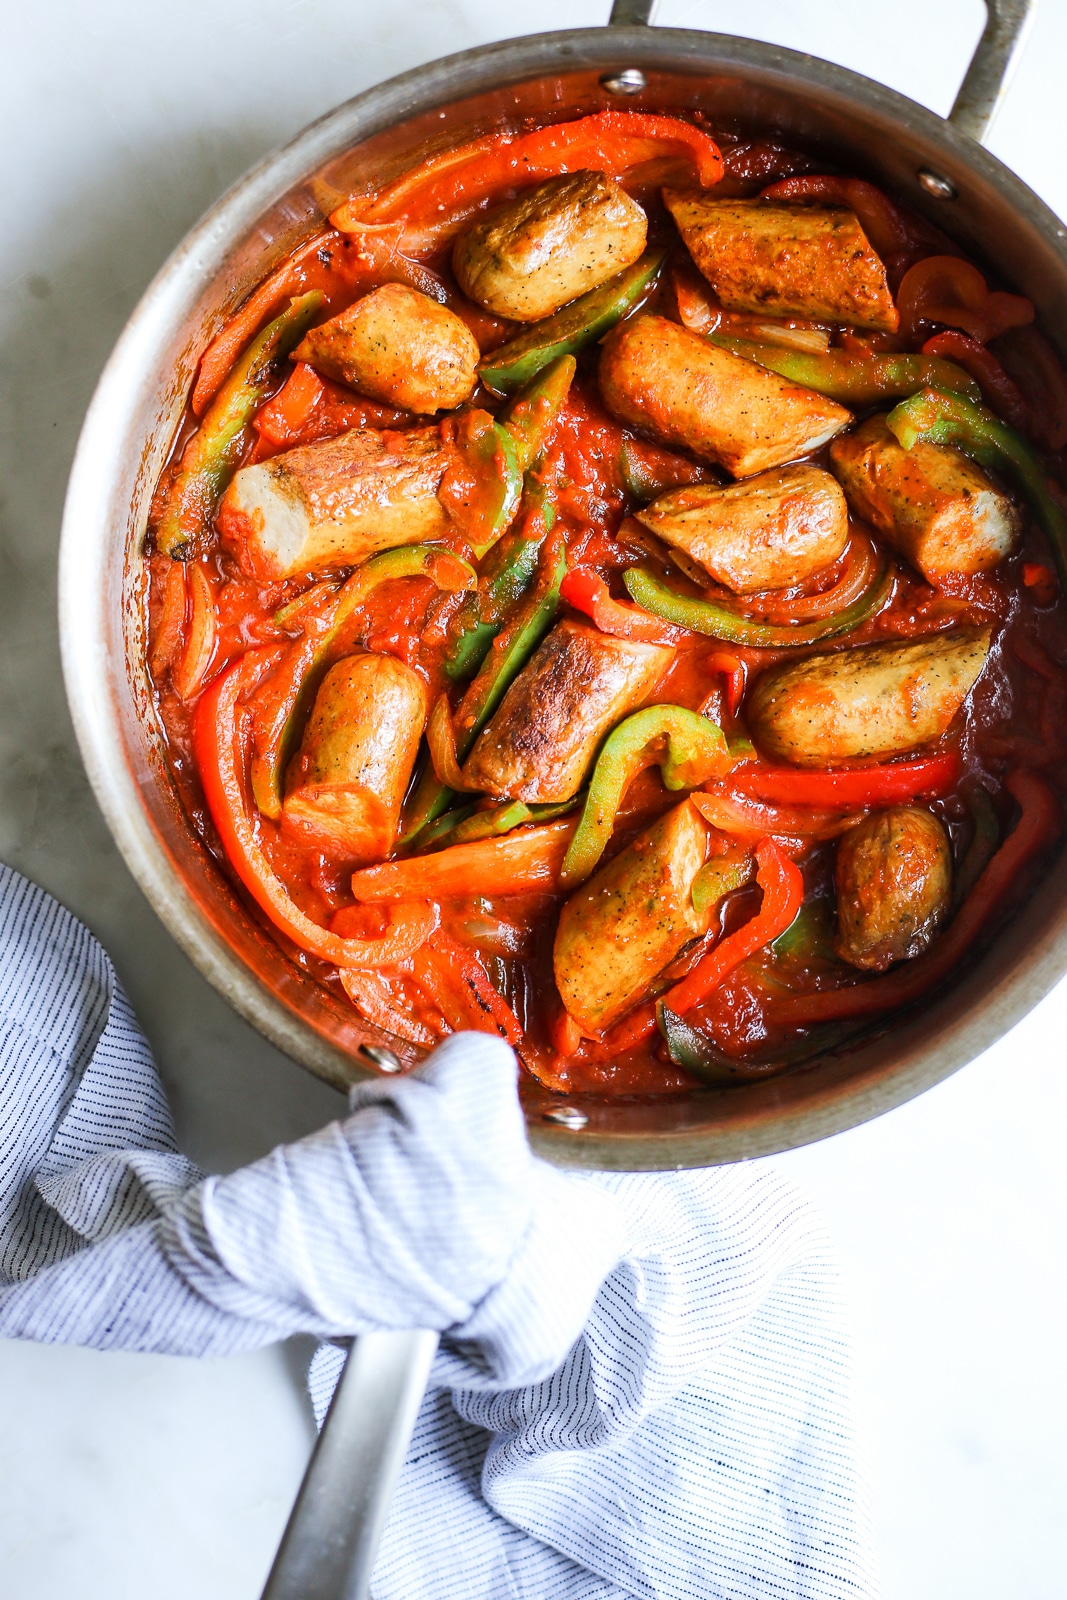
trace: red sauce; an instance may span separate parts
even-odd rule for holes
[[[1039,582],[1024,583],[1022,570],[1052,565],[1045,540],[1028,515],[1019,549],[990,576],[951,579],[935,590],[898,560],[893,598],[887,608],[848,637],[847,644],[923,637],[962,624],[995,624],[992,656],[950,738],[961,751],[964,773],[954,792],[934,802],[960,861],[974,831],[966,799],[976,783],[992,794],[1003,833],[1011,827],[1014,804],[1003,783],[1008,771],[1021,765],[1040,770],[1061,794],[1067,786],[1067,614],[1062,596]],[[606,1061],[594,1040],[561,1053],[551,949],[561,896],[529,894],[454,899],[440,904],[441,927],[456,946],[471,953],[524,1030],[523,1062],[556,1089],[630,1095],[667,1094],[692,1089],[694,1078],[670,1061],[659,1035],[638,1049]],[[613,422],[600,403],[587,351],[540,474],[557,485],[557,512],[570,566],[596,567],[622,600],[621,570],[649,557],[629,516],[643,502],[634,495],[633,467],[673,485],[718,478],[693,458],[664,450]],[[745,961],[686,1018],[727,1055],[756,1072],[764,1059],[787,1064],[790,1050],[802,1057],[805,1032],[776,1030],[771,1019],[774,994],[812,992],[856,981],[856,973],[832,953],[834,843],[822,841],[798,851],[805,884],[806,938],[780,941]],[[228,664],[257,646],[287,644],[300,624],[298,615],[279,627],[275,613],[332,575],[318,572],[271,584],[250,577],[218,542],[198,562],[209,582],[215,613],[214,652],[195,694],[183,700],[172,681],[192,624],[189,615],[171,663],[157,662],[154,681],[173,777],[192,826],[231,875],[232,869],[204,801],[189,731],[198,699]],[[353,613],[329,653],[333,662],[359,649],[396,657],[423,678],[431,703],[448,683],[443,666],[449,622],[462,597],[440,592],[429,579],[409,578],[382,585]],[[389,924],[384,908],[354,901],[349,862],[296,841],[265,815],[254,816],[259,845],[296,906],[315,922],[352,938],[378,938]],[[358,427],[404,428],[404,415],[371,403],[335,382],[303,381],[303,389],[268,399],[247,435],[243,461],[254,461]],[[683,633],[673,665],[654,698],[706,713],[734,737],[745,729],[728,709],[722,672],[707,665],[715,651],[728,650],[754,673],[804,652],[754,650]],[[455,1027],[496,1025],[464,982],[449,983],[418,954],[379,974],[393,1006],[432,1039]],[[384,280],[350,242],[332,233],[291,272],[289,292],[323,291],[323,321]],[[613,855],[678,800],[652,770],[628,790],[610,848]],[[727,181],[731,193],[757,193],[760,181],[808,169],[811,163],[769,144],[741,147]],[[759,910],[760,890],[751,886],[728,898],[717,926],[689,962]],[[149,557],[149,639],[160,640],[170,559],[156,552]],[[797,598],[830,588],[840,575],[840,564],[795,589],[764,597],[776,620]],[[275,930],[280,944],[319,980],[340,993],[338,973]],[[469,306],[462,309],[487,350],[499,342],[507,328]],[[196,426],[191,416],[176,441],[174,461]],[[446,263],[431,263],[456,302]],[[856,335],[837,329],[834,343],[856,348]],[[499,403],[479,390],[472,403],[496,411]],[[674,315],[667,289],[655,309]],[[697,591],[672,571],[675,587]]]

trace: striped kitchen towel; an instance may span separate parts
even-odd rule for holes
[[[516,1097],[514,1057],[499,1040],[457,1035],[414,1075],[359,1085],[347,1118],[232,1175],[204,1179],[180,1153],[150,1051],[101,947],[67,911],[11,870],[0,867],[0,1336],[192,1355],[240,1352],[303,1331],[331,1340],[379,1327],[433,1326],[444,1336],[378,1557],[374,1600],[832,1600],[874,1597],[867,1512],[852,1430],[848,1346],[835,1267],[820,1225],[804,1200],[767,1165],[670,1174],[577,1176],[556,1171],[529,1154]],[[342,1352],[323,1343],[308,1382],[320,1412],[336,1380]]]

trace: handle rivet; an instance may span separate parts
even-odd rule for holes
[[[630,96],[638,94],[647,87],[647,79],[645,73],[637,68],[629,68],[616,72],[610,72],[600,76],[599,84],[612,95],[621,96]]]
[[[574,1106],[563,1106],[548,1110],[543,1115],[545,1121],[551,1122],[575,1131],[584,1128],[588,1122],[588,1116],[585,1112]]]
[[[367,1059],[383,1072],[389,1074],[399,1074],[403,1069],[402,1063],[396,1054],[388,1048],[372,1044],[361,1044],[357,1053]]]
[[[936,199],[949,201],[954,200],[958,197],[958,189],[952,181],[944,176],[926,168],[920,168],[917,173],[917,177],[920,184],[926,192]]]

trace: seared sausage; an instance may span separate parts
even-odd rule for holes
[[[664,190],[664,200],[695,263],[727,310],[804,318],[896,333],[900,322],[881,261],[871,247],[854,212],[765,200],[717,199],[700,190]]]
[[[920,442],[905,451],[887,426],[883,415],[869,417],[855,432],[833,441],[830,462],[855,512],[866,520],[933,585],[947,573],[976,573],[990,570],[1012,551],[1020,530],[1020,515],[1010,498],[1001,492],[981,469],[952,448]]]
[[[565,1008],[584,1033],[598,1034],[657,989],[657,980],[690,941],[707,932],[713,908],[709,905],[699,917],[692,904],[692,884],[705,858],[707,831],[695,808],[685,800],[658,821],[571,896],[561,911],[554,946],[554,975]]]
[[[745,359],[711,345],[705,339],[660,316],[645,314],[621,323],[603,343],[599,368],[600,392],[609,411],[622,422],[646,430],[668,445],[689,449],[699,457],[722,466],[735,477],[747,476],[792,460],[826,442],[852,420],[849,412],[834,402],[798,386]]]
[[[982,670],[989,652],[990,629],[962,628],[910,643],[889,643],[848,649],[773,668],[757,680],[745,706],[753,738],[766,754],[802,767],[827,767],[865,757],[895,755],[918,748],[939,738],[949,727]]]
[[[436,427],[423,427],[398,434],[354,429],[335,438],[288,451],[262,464],[244,467],[236,473],[222,501],[218,520],[221,535],[250,574],[269,581],[332,566],[359,564],[377,551],[439,537],[448,527],[448,518],[436,495],[450,458]]]
[[[385,858],[393,846],[402,804],[426,721],[427,695],[421,679],[406,665],[392,656],[361,654],[335,663],[321,682],[299,751],[290,764],[282,813],[282,829],[305,841],[342,854],[354,864],[362,865]]]
[[[318,371],[382,403],[423,414],[456,407],[469,398],[475,386],[480,350],[468,327],[453,311],[405,285],[391,283],[374,290],[322,325],[309,331],[293,357],[307,362]]]
[[[571,798],[581,787],[601,741],[613,726],[648,698],[673,656],[672,649],[615,638],[589,626],[566,620],[556,626],[509,689],[489,726],[480,735],[462,771],[471,786],[493,795],[537,803],[561,802]]]
[[[550,179],[497,210],[457,239],[453,254],[453,271],[464,294],[496,315],[525,322],[539,320],[630,266],[644,251],[647,233],[646,213],[609,177],[599,172],[584,170]]]
[[[765,472],[738,484],[721,487],[700,484],[672,491],[635,514],[638,520],[669,545],[686,553],[703,567],[714,581],[739,594],[781,588],[801,581],[838,559],[848,542],[848,510],[843,493],[832,475],[813,465],[801,464]]]
[[[866,818],[845,834],[838,847],[835,871],[838,908],[837,955],[857,968],[881,972],[895,962],[915,957],[928,947],[949,913],[951,897],[951,851],[943,824],[927,810],[916,806],[898,806]]]

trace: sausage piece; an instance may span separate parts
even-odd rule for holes
[[[830,453],[831,465],[856,513],[865,519],[933,585],[948,573],[977,573],[991,570],[1014,548],[1020,529],[1020,512],[979,467],[952,448],[920,442],[905,451],[887,426],[883,415],[869,417],[855,432],[834,441]]]
[[[598,1034],[645,998],[667,986],[656,981],[690,941],[707,933],[713,908],[710,904],[699,917],[692,904],[692,884],[705,859],[707,831],[695,809],[687,800],[667,813],[571,896],[561,911],[553,951],[555,979],[566,1010],[584,1033]]]
[[[703,459],[721,465],[734,477],[743,477],[781,465],[822,445],[851,421],[850,413],[837,403],[799,387],[756,364],[712,345],[696,334],[660,316],[645,314],[619,324],[603,343],[599,369],[600,392],[609,411],[622,422],[646,430],[668,445],[686,448]]]
[[[714,581],[741,595],[796,584],[838,559],[848,542],[848,513],[845,497],[832,475],[813,465],[801,464],[764,472],[741,483],[722,487],[707,485],[686,486],[662,496],[644,510],[636,512],[636,519],[669,545],[686,553],[703,567]]]
[[[890,643],[854,648],[771,669],[756,681],[746,706],[751,732],[759,747],[770,756],[804,767],[828,767],[860,758],[888,756],[914,750],[940,737],[949,727],[986,663],[990,641],[990,629],[963,628],[910,643]]]
[[[480,350],[468,327],[453,311],[405,285],[390,282],[374,290],[325,323],[311,330],[294,353],[294,359],[306,361],[320,372],[379,402],[426,415],[458,406],[473,393]]]
[[[436,426],[396,433],[354,429],[335,438],[288,451],[267,462],[239,469],[224,495],[218,519],[220,533],[247,572],[267,581],[333,566],[359,564],[377,551],[439,537],[448,528],[448,518],[436,495],[450,458]]]
[[[927,810],[916,806],[899,806],[870,816],[848,831],[838,846],[835,870],[839,922],[834,948],[839,957],[859,969],[882,972],[892,964],[918,955],[929,946],[948,915],[951,897],[951,853],[947,834],[941,822]]]
[[[453,254],[453,272],[464,294],[498,316],[528,322],[538,321],[632,265],[644,251],[648,224],[644,211],[611,178],[602,173],[582,170],[546,181],[497,210],[457,239]]]
[[[464,780],[485,793],[536,803],[561,802],[571,798],[581,787],[603,737],[621,718],[644,702],[664,672],[674,653],[672,649],[615,638],[589,626],[565,620],[552,630],[508,690],[489,726],[480,734],[463,769]]]
[[[282,813],[283,830],[320,847],[341,853],[356,866],[384,859],[393,846],[403,800],[426,721],[427,695],[421,679],[405,664],[391,656],[360,654],[335,663],[321,682],[299,751],[290,764]]]
[[[727,310],[820,320],[873,330],[896,332],[900,322],[881,261],[872,249],[855,214],[846,209],[791,204],[768,200],[714,199],[702,190],[664,190],[664,200],[696,265]]]

